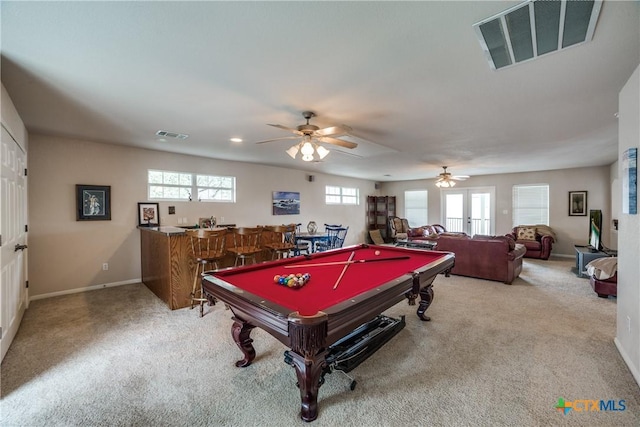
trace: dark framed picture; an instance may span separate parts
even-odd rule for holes
[[[569,216],[587,216],[587,191],[569,191]]]
[[[111,220],[110,199],[110,186],[84,185],[78,184],[76,187],[76,221],[95,220]]]
[[[138,202],[138,220],[139,226],[151,227],[160,225],[159,216],[159,203]]]

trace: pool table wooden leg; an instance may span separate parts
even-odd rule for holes
[[[420,299],[419,306],[417,312],[418,317],[423,321],[427,321],[431,320],[429,316],[425,316],[424,314],[431,304],[433,300],[434,296],[433,285],[432,287],[432,282],[427,285],[421,288],[420,293],[421,301]]]
[[[326,365],[325,359],[327,352],[323,351],[316,355],[311,357],[305,357],[291,350],[290,355],[292,359],[291,363],[296,372],[301,399],[301,411],[300,415],[303,420],[309,422],[315,420],[318,415],[318,405],[317,401],[320,384],[321,375]]]
[[[243,320],[236,317],[233,317],[234,322],[232,326],[232,335],[235,342],[244,355],[243,359],[236,362],[235,365],[238,367],[244,367],[249,366],[254,359],[256,355],[255,349],[252,345],[253,340],[249,337],[251,332],[255,326]]]

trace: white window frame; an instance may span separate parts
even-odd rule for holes
[[[196,191],[198,195],[198,201],[228,203],[235,203],[236,199],[235,188],[236,186],[235,177],[209,175],[195,174],[195,179]],[[199,184],[200,178],[215,181],[221,181],[218,184],[210,185]],[[226,197],[219,197],[226,195]]]
[[[514,185],[512,189],[512,226],[532,224],[530,225],[539,224],[549,225],[549,212],[550,208],[549,193],[549,184],[525,184],[523,185]],[[541,211],[536,215],[529,215],[528,217],[521,212],[526,209],[527,210]],[[530,194],[522,194],[525,190]]]
[[[235,177],[222,176],[198,174],[189,172],[171,171],[153,169],[149,169],[147,174],[148,200],[169,201],[190,201],[194,199],[193,195],[196,194],[196,200],[206,202],[231,203],[235,203],[236,199],[236,181]],[[179,197],[159,197],[152,195],[152,187],[160,187],[164,189],[179,189]],[[219,180],[222,181],[221,185],[198,185],[198,181],[203,179],[213,181]],[[151,182],[152,173],[162,173],[162,177],[161,182]],[[178,183],[168,182],[172,175],[176,174]],[[226,198],[220,198],[220,194],[226,194]]]
[[[359,205],[359,188],[334,186],[326,185],[325,188],[325,203],[328,205]]]
[[[191,173],[163,170],[149,169],[147,175],[148,200],[155,200],[180,201],[189,201],[193,192],[193,177]],[[152,187],[160,187],[160,188],[164,194],[166,190],[178,189],[179,197],[159,197],[152,195]],[[151,181],[152,174],[162,174],[161,182],[155,181]],[[177,183],[169,182],[172,175],[177,175]]]
[[[428,189],[418,189],[416,190],[406,190],[404,193],[404,217],[408,220],[410,227],[420,227],[418,226],[429,224],[428,217]],[[410,200],[409,200],[412,194],[414,197]]]

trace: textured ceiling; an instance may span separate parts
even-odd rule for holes
[[[364,2],[1,2],[2,80],[30,132],[66,136],[215,158],[252,162],[380,181],[434,178],[446,164],[454,175],[475,175],[568,168],[611,164],[617,158],[617,108],[619,91],[640,62],[640,2],[604,1],[592,42],[497,71],[490,70],[471,25],[520,2]],[[305,122],[301,114],[306,109],[318,114],[310,122],[321,127],[344,124],[354,129],[352,139],[360,145],[346,156],[327,146],[333,152],[320,164],[291,159],[284,151],[297,141],[286,140],[257,145],[256,141],[291,135],[267,123],[295,127]],[[164,141],[154,135],[159,129],[191,135],[188,139]],[[231,137],[242,137],[243,143],[230,142]]]

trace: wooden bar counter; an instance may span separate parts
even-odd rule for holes
[[[193,273],[195,266],[190,255],[191,251],[189,239],[186,235],[184,229],[170,226],[161,226],[157,227],[139,227],[141,240],[141,258],[142,282],[172,310],[190,306],[190,296],[193,280]]]
[[[142,282],[172,310],[183,308],[191,305],[190,295],[193,284],[195,269],[195,263],[192,258],[192,252],[189,238],[186,234],[184,228],[172,226],[161,226],[157,227],[139,227],[141,242],[141,266]],[[221,268],[233,265],[234,258],[230,256],[219,264]],[[235,227],[235,224],[225,224],[221,228]],[[227,238],[228,245],[232,242],[232,236],[230,233]]]

